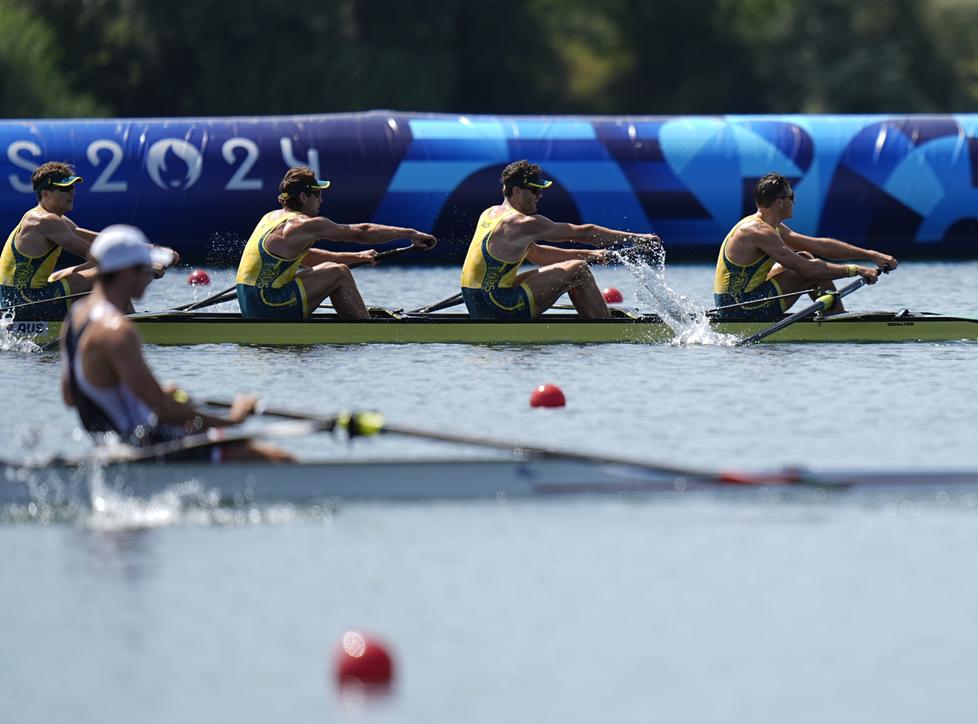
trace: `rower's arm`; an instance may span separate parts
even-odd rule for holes
[[[310,249],[303,258],[302,262],[302,266],[310,268],[325,262],[350,265],[361,265],[365,264],[372,265],[376,264],[375,258],[377,254],[376,250],[372,249],[361,252],[335,252],[319,249]]]
[[[611,229],[593,224],[574,224],[562,222],[555,222],[541,215],[525,216],[517,222],[521,225],[520,234],[544,241],[583,243],[603,247],[622,242],[630,242],[652,245],[661,242],[656,234],[641,234]]]
[[[89,260],[80,264],[62,269],[52,273],[47,279],[48,283],[53,283],[61,279],[76,273],[97,267],[94,261]]]
[[[604,263],[607,251],[602,250],[568,249],[533,243],[529,248],[526,259],[532,263],[541,266],[572,260],[582,260],[594,263]]]
[[[79,227],[73,221],[66,217],[62,217],[64,221],[75,235],[90,244],[94,241],[99,232]]]
[[[876,266],[891,270],[897,268],[897,260],[892,256],[875,251],[861,248],[833,238],[823,237],[813,237],[801,234],[794,231],[782,224],[787,233],[783,236],[786,245],[793,249],[808,251],[819,257],[840,260],[857,260],[864,259],[872,261]]]
[[[215,427],[223,427],[241,423],[255,408],[243,406],[236,410],[232,409],[231,414],[226,418],[200,412],[188,403],[178,401],[165,392],[146,363],[141,351],[141,341],[133,326],[114,331],[110,342],[111,354],[107,355],[119,380],[128,386],[132,392],[150,408],[162,423],[182,425],[188,433]]]
[[[40,234],[57,244],[70,253],[84,260],[88,260],[91,243],[92,242],[75,233],[74,224],[69,225],[68,219],[53,217],[44,220],[39,223],[37,229]]]
[[[401,238],[410,240],[414,246],[426,249],[434,248],[438,241],[431,235],[411,228],[397,227],[371,223],[349,224],[338,224],[324,217],[318,217],[307,222],[316,239],[324,239],[370,245],[380,244]]]
[[[772,229],[750,233],[745,242],[752,244],[779,263],[786,269],[796,272],[806,279],[813,281],[826,281],[854,275],[853,272],[861,273],[862,267],[827,262],[817,258],[810,258],[801,255],[787,246],[780,235]],[[867,273],[871,272],[875,281],[876,270],[865,269]]]

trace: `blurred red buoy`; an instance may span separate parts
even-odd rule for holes
[[[623,303],[623,294],[616,288],[610,287],[603,290],[603,297],[606,303],[611,304]]]
[[[343,636],[340,648],[336,658],[336,674],[338,685],[343,686],[351,684],[358,684],[374,686],[385,686],[390,684],[393,676],[393,667],[391,657],[384,645],[355,631],[348,631]]]
[[[201,285],[205,286],[211,284],[209,276],[204,270],[198,269],[190,273],[187,279],[187,283],[190,285]]]
[[[538,386],[531,395],[530,401],[531,407],[563,407],[566,403],[565,397],[560,388],[552,384],[544,384]]]

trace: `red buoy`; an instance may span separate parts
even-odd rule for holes
[[[566,403],[565,397],[560,388],[552,384],[541,384],[531,393],[530,403],[532,407],[563,407]]]
[[[357,684],[372,686],[386,686],[390,684],[393,676],[393,666],[391,657],[384,645],[355,631],[348,631],[343,636],[336,658],[336,676],[338,684],[342,686]]]
[[[611,304],[623,303],[623,295],[616,287],[610,287],[603,290],[602,294],[606,303]]]
[[[201,269],[196,269],[190,273],[187,279],[187,283],[190,285],[200,285],[205,286],[209,285],[211,281],[207,272]]]

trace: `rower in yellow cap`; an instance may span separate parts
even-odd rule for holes
[[[73,209],[77,184],[84,182],[71,165],[61,162],[47,162],[37,168],[30,179],[39,203],[27,212],[9,235],[0,255],[0,306],[13,309],[17,318],[23,320],[60,320],[64,318],[71,303],[69,296],[90,291],[93,285],[96,271],[88,251],[98,232],[79,227],[65,215]],[[82,259],[83,263],[55,271],[62,249]],[[180,260],[176,252],[168,249],[171,260],[168,265]],[[158,278],[164,274],[165,265],[159,265],[154,272]]]
[[[501,176],[503,202],[487,209],[480,216],[463,265],[461,278],[462,296],[471,317],[478,319],[531,319],[549,308],[566,291],[580,315],[587,318],[606,318],[610,316],[608,307],[590,271],[587,261],[604,262],[605,250],[564,249],[537,242],[581,242],[597,246],[607,246],[616,242],[633,241],[643,244],[658,244],[659,238],[652,234],[638,234],[610,229],[592,224],[556,223],[537,212],[537,206],[545,189],[553,182],[543,178],[540,167],[524,159],[507,165]],[[519,273],[523,261],[539,264],[539,268]]]
[[[803,294],[808,292],[814,301],[824,292],[836,290],[832,280],[850,276],[864,276],[870,284],[876,281],[879,270],[854,264],[841,264],[822,260],[871,260],[879,269],[889,270],[897,268],[897,260],[890,255],[854,246],[836,239],[810,237],[794,231],[783,223],[793,215],[795,194],[788,180],[780,174],[770,173],[759,179],[752,193],[758,211],[740,220],[730,231],[720,247],[715,274],[714,296],[720,320],[776,321]],[[841,300],[836,300],[831,313],[844,312]]]
[[[280,208],[264,215],[252,233],[243,252],[236,277],[238,301],[243,317],[253,319],[300,319],[308,317],[328,296],[340,317],[365,320],[369,315],[347,263],[375,263],[376,250],[343,253],[311,248],[321,239],[367,244],[379,244],[401,238],[410,239],[415,246],[430,249],[437,243],[434,237],[418,230],[370,223],[340,224],[318,215],[323,193],[330,185],[329,181],[318,179],[311,168],[301,166],[290,168],[279,185]],[[308,268],[299,272],[300,266]]]

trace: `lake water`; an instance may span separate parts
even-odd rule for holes
[[[860,499],[837,495],[820,504],[747,495],[452,503],[342,503],[327,507],[214,509],[136,504],[47,518],[19,510],[0,513],[0,647],[0,722],[121,721],[591,722],[608,720],[681,722],[970,721],[978,706],[978,582],[972,573],[978,549],[978,504],[973,496]],[[378,408],[392,421],[677,464],[729,468],[976,468],[977,343],[888,345],[776,345],[739,349],[716,345],[366,346],[277,349],[224,346],[146,349],[159,377],[179,381],[193,396],[229,396],[240,390],[259,390],[275,405],[325,413],[346,408]],[[47,352],[0,350],[3,458],[85,451],[87,442],[58,398],[58,359]],[[908,265],[846,299],[851,309],[909,309],[978,317],[978,262]],[[346,629],[362,629],[388,642],[396,662],[395,690],[383,699],[341,697],[332,680],[333,649]],[[456,268],[380,268],[356,272],[367,303],[412,309],[456,292]],[[351,447],[319,436],[287,442],[302,458],[402,458],[468,453],[449,446],[391,437],[358,441]],[[183,271],[156,283],[137,308],[164,309],[231,284],[230,270],[212,270],[212,289],[189,289]],[[667,284],[700,307],[711,306],[712,267],[671,267]],[[533,410],[527,403],[532,388],[547,381],[561,385],[569,404],[561,410]],[[637,284],[624,267],[595,270],[601,286],[619,286],[629,304],[642,305]]]

